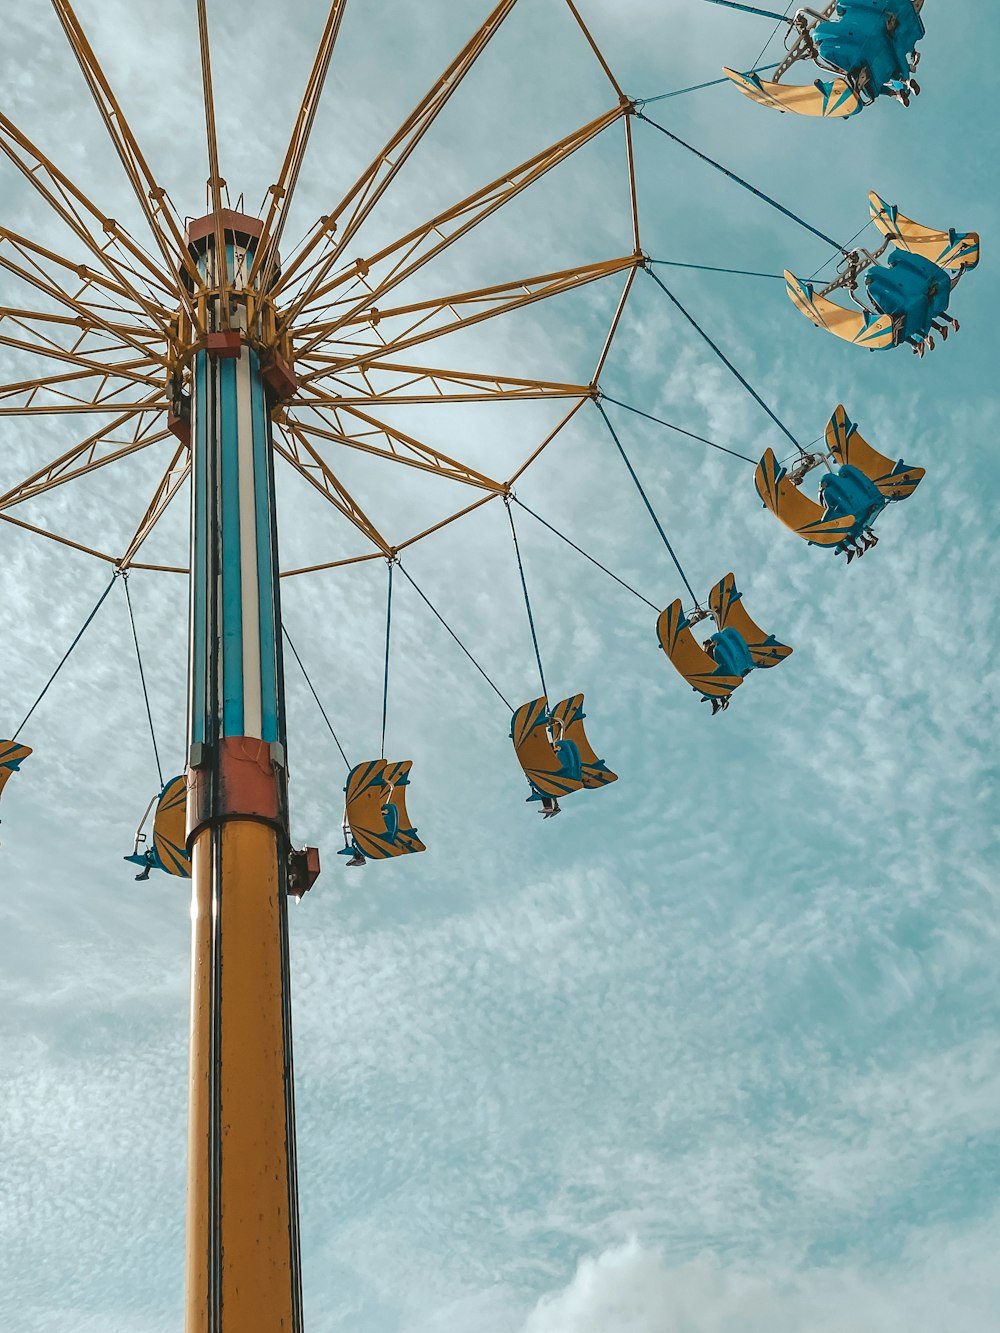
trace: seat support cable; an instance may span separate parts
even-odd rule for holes
[[[668,553],[693,600],[695,606],[700,608],[700,603],[645,491],[600,400],[595,400],[596,405],[601,414],[619,452],[661,538]]]
[[[400,571],[417,593],[420,598],[451,637],[509,711],[513,713],[514,709],[491,678],[451,627],[444,619],[402,564],[397,560],[397,565]]]
[[[535,624],[530,602],[524,569],[518,541],[511,502],[513,497],[508,495],[504,497],[510,525],[523,593],[541,684],[542,694],[547,698],[548,694],[544,674]]]
[[[603,400],[620,407],[656,424],[661,425],[675,432],[702,443],[716,450],[756,466],[756,460],[687,430],[626,403],[602,393]]]
[[[387,560],[388,576],[386,621],[384,678],[381,737],[381,756],[385,759],[385,742],[388,704],[391,626],[393,575],[394,560]]]
[[[647,116],[641,110],[636,113],[638,117],[745,189],[805,229],[837,250],[846,253],[845,249],[840,243],[814,227],[792,211],[721,164],[700,151]]]
[[[348,769],[351,767],[350,763],[322,703],[297,650],[289,635],[284,623],[282,623],[282,633],[301,671],[303,676],[336,745]]]
[[[614,573],[594,557],[574,542],[565,534],[549,523],[519,499],[515,498],[515,502],[547,529],[580,554],[617,583],[655,611],[659,612],[660,608],[646,598],[634,588]]]
[[[644,106],[707,88],[730,83],[728,76],[675,90],[647,98],[638,98],[634,100],[633,104],[637,110],[641,110]],[[765,73],[778,68],[778,63],[756,69],[754,73]]]
[[[154,726],[149,695],[142,661],[133,609],[130,595],[128,579],[128,571],[122,571],[122,581],[125,591],[133,639],[135,646],[140,677],[150,731],[151,740],[161,789],[164,785],[163,773]]]
[[[64,665],[94,619],[110,592],[119,574],[116,570],[112,578],[76,636],[55,669],[44,687],[13,735],[12,740],[16,740],[27,723],[45,696]]]
[[[737,2],[737,0],[707,0],[707,2],[755,15],[777,20],[791,25],[792,20],[787,17],[787,13],[783,15],[776,12]]]
[[[731,268],[659,259],[654,260],[650,259],[647,263],[657,265],[721,273],[733,275],[754,277],[780,281],[784,281],[784,274],[775,274]]]
[[[806,451],[794,435],[700,325],[652,269],[647,268],[647,272],[685,318],[699,334],[723,363],[796,448],[801,456],[805,457]]]

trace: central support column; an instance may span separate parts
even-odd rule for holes
[[[245,341],[245,279],[261,229],[260,220],[225,211],[224,234],[231,300],[223,313],[216,297],[207,301],[208,346],[196,356],[191,408],[192,496],[188,837],[192,855],[192,975],[186,1333],[302,1333],[287,923],[288,825],[286,791],[284,695],[270,418],[258,354]],[[210,285],[218,280],[215,219],[211,216],[189,225],[190,250]]]

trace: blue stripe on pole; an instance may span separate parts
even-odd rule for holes
[[[209,506],[208,451],[210,406],[208,400],[208,358],[204,351],[196,356],[195,373],[195,413],[194,479],[192,501],[194,537],[192,556],[192,659],[190,671],[191,681],[191,715],[190,738],[195,743],[207,743],[207,679],[208,663],[206,651],[209,588],[208,551]]]
[[[265,395],[256,351],[245,349],[250,358],[251,407],[253,439],[257,567],[258,580],[261,681],[261,713],[262,739],[271,742],[279,741],[277,660],[277,634],[278,618],[275,605],[275,590],[277,583],[271,525],[272,495],[273,486],[270,457],[270,443]]]
[[[221,643],[222,659],[222,736],[240,736],[244,734],[243,636],[239,482],[240,468],[236,364],[231,360],[219,360],[216,369],[219,400],[218,418],[221,497],[222,555]]]

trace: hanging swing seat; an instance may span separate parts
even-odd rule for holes
[[[158,797],[153,825],[152,846],[142,853],[138,849],[145,836],[139,832],[133,854],[123,859],[144,868],[138,879],[148,879],[150,870],[157,869],[175,877],[191,878],[191,860],[186,848],[187,779],[184,774],[167,781]]]
[[[577,694],[556,704],[550,713],[552,733],[557,739],[557,744],[568,742],[575,746],[580,759],[582,784],[585,789],[596,789],[617,781],[618,777],[594,751],[584,729],[583,694]]]
[[[787,294],[795,307],[815,325],[851,344],[874,350],[884,350],[895,346],[897,342],[895,323],[891,315],[841,305],[816,291],[813,283],[798,278],[786,269],[784,275]]]
[[[978,232],[958,233],[953,229],[946,231],[929,228],[902,215],[896,206],[887,203],[873,191],[869,193],[870,216],[876,227],[899,249],[927,260],[938,267],[951,271],[960,271],[976,267],[980,258],[980,238]]]
[[[958,323],[947,313],[952,290],[963,273],[977,266],[980,256],[979,234],[931,229],[904,216],[873,191],[869,195],[869,216],[887,240],[877,252],[858,251],[847,255],[847,265],[837,280],[820,292],[810,283],[785,270],[786,290],[795,307],[814,324],[855,345],[879,351],[909,343],[921,356],[934,348],[934,332],[946,339],[951,328],[958,329]],[[828,293],[847,287],[853,305],[839,305]],[[858,294],[858,277],[864,273],[864,295]],[[892,244],[884,263],[874,262]]]
[[[14,772],[18,771],[23,760],[32,754],[32,749],[16,741],[8,740],[0,740],[0,793],[1,795],[7,782]]]
[[[823,547],[839,547],[851,534],[858,521],[852,513],[833,518],[826,506],[821,505],[804,494],[779,463],[773,451],[769,447],[757,467],[755,473],[755,486],[762,503],[784,525],[811,544]]]
[[[743,73],[724,67],[723,72],[747,97],[761,105],[783,112],[790,112],[811,117],[826,118],[848,118],[860,110],[863,102],[843,77],[826,83],[818,79],[812,84],[803,86],[763,80],[753,71]]]
[[[815,117],[844,118],[855,114],[884,94],[894,95],[905,105],[920,91],[913,78],[919,58],[915,49],[925,30],[919,15],[923,0],[832,0],[821,9],[801,8],[792,23],[796,37],[773,82],[762,82],[754,72],[741,74],[725,68],[725,73],[745,95],[762,105]],[[780,77],[796,63],[808,60],[837,76],[829,85],[818,80],[810,87],[783,84]]]
[[[869,479],[887,501],[898,501],[909,497],[925,475],[924,468],[907,466],[902,460],[894,461],[876,451],[861,435],[857,427],[849,418],[843,405],[838,405],[826,427],[826,441],[829,451],[840,465],[857,469]]]
[[[708,602],[718,630],[702,645],[695,639],[690,622],[684,614],[680,599],[676,599],[659,617],[657,629],[660,644],[677,670],[704,701],[711,701],[713,714],[727,707],[732,693],[754,669],[774,667],[787,658],[793,650],[762,630],[747,613],[736,585],[734,574],[729,573],[712,588]]]
[[[737,590],[734,573],[729,573],[712,589],[709,598],[709,606],[715,618],[720,634],[711,637],[716,644],[715,659],[719,663],[721,642],[725,635],[738,635],[750,656],[754,668],[771,668],[786,659],[794,651],[791,647],[778,641],[773,635],[766,634],[750,617],[742,601],[742,594]]]
[[[339,854],[352,857],[352,864],[359,864],[368,859],[380,860],[426,850],[410,820],[405,804],[405,789],[408,785],[412,761],[389,761],[378,759],[355,765],[350,771],[345,789],[346,801],[344,829],[346,846]]]
[[[517,757],[532,789],[529,801],[555,800],[585,787],[582,753],[573,739],[555,739],[552,734],[551,719],[547,698],[543,695],[520,706],[513,714],[510,734]],[[594,754],[588,745],[589,754]]]
[[[715,699],[727,701],[732,693],[742,682],[742,674],[727,672],[696,640],[678,597],[660,614],[657,624],[657,633],[661,647],[675,668],[694,690],[701,693],[703,699]]]

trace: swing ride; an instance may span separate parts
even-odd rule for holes
[[[914,76],[920,59],[916,44],[926,34],[920,15],[924,0],[833,0],[821,9],[802,7],[791,17],[728,0],[710,0],[717,4],[787,23],[786,57],[775,68],[773,80],[762,80],[756,69],[743,73],[724,67],[725,75],[750,99],[765,107],[812,117],[844,119],[854,116],[881,97],[889,96],[908,108],[911,98],[922,91]],[[807,61],[837,77],[827,83],[817,77],[810,86],[782,83],[783,76],[798,64]]]
[[[0,741],[0,792],[32,751],[19,738],[115,585],[124,587],[159,783],[125,861],[192,882],[192,990],[187,1329],[302,1328],[286,900],[303,896],[320,874],[317,848],[294,848],[290,834],[284,647],[287,643],[345,765],[342,857],[354,869],[427,851],[407,806],[413,761],[387,758],[394,575],[397,571],[503,703],[513,749],[511,791],[519,768],[530,788],[526,803],[550,820],[567,797],[619,781],[588,738],[582,692],[551,702],[514,511],[524,512],[648,606],[661,648],[685,683],[720,715],[752,672],[786,662],[793,649],[752,620],[731,571],[700,601],[623,441],[618,411],[632,413],[753,466],[757,495],[772,515],[807,542],[855,558],[877,542],[871,527],[888,505],[913,496],[925,471],[877,452],[839,405],[826,426],[822,453],[801,442],[659,274],[675,260],[648,255],[642,245],[633,138],[646,125],[832,248],[842,271],[826,288],[785,274],[790,299],[814,323],[858,346],[929,348],[957,324],[947,313],[951,288],[979,259],[979,236],[926,229],[871,194],[871,220],[885,240],[875,252],[846,247],[662,125],[623,90],[574,1],[564,4],[612,91],[606,111],[357,259],[367,222],[517,3],[501,0],[367,168],[298,246],[284,252],[284,230],[348,0],[333,0],[283,164],[256,215],[233,206],[220,171],[206,0],[197,0],[208,168],[208,213],[184,220],[148,164],[69,0],[51,0],[155,242],[150,251],[94,202],[1,112],[0,151],[68,234],[66,255],[7,229],[0,230],[0,272],[37,296],[36,307],[0,306],[0,348],[57,363],[55,372],[0,385],[0,414],[93,414],[109,420],[0,495],[0,521],[109,565],[112,578],[10,740]],[[616,252],[600,260],[462,290],[406,286],[444,272],[435,261],[589,143],[620,131],[630,233]],[[759,406],[795,453],[754,458],[605,394],[601,380],[640,272]],[[919,0],[842,0],[788,20],[794,41],[773,82],[726,72],[755,101],[808,115],[850,116],[887,92],[907,100],[922,29]],[[351,763],[281,615],[281,581],[371,561],[388,569],[380,746],[376,757]],[[500,499],[505,508],[541,690],[513,705],[406,568],[409,550]],[[638,495],[686,594],[650,601],[517,496],[517,486],[544,451],[553,451],[588,407]],[[617,300],[591,374],[579,382],[436,364],[431,345],[563,294],[617,282]],[[133,570],[187,576],[190,595],[188,710],[183,772],[165,781],[129,587]],[[161,478],[122,547],[108,551],[16,516],[16,507],[146,450],[162,453]],[[556,403],[562,415],[508,475],[490,476],[399,423],[393,409],[531,401]],[[355,451],[406,477],[408,469],[465,487],[464,503],[419,530],[387,535],[338,474],[336,460]],[[278,466],[308,485],[365,545],[357,554],[288,569],[279,562]],[[142,560],[149,537],[182,492],[190,494],[190,565],[182,567]],[[838,75],[832,84],[794,91],[780,77],[805,57]],[[801,491],[806,475],[823,467],[816,502]],[[843,287],[856,310],[829,299]]]
[[[980,250],[979,234],[934,230],[915,223],[872,192],[868,195],[871,220],[886,239],[876,251],[849,251],[837,279],[817,291],[814,283],[802,280],[785,270],[786,289],[792,302],[813,324],[852,344],[877,351],[908,344],[919,357],[935,349],[934,331],[946,340],[950,331],[960,329],[957,319],[947,314],[951,293],[964,273],[978,266]],[[830,293],[844,288],[856,306],[853,310],[830,299]],[[864,273],[865,298],[858,297],[858,279]],[[893,245],[884,265],[876,261]]]
[[[710,590],[708,611],[699,610],[685,614],[680,597],[662,612],[657,623],[657,633],[661,646],[675,668],[694,690],[701,693],[702,702],[711,702],[713,715],[728,708],[733,692],[754,669],[775,667],[794,651],[759,628],[746,611],[733,574],[729,573]],[[714,620],[717,630],[699,645],[691,626],[710,616]]]
[[[755,472],[755,485],[762,503],[786,526],[813,545],[830,548],[837,554],[847,553],[847,565],[879,542],[871,527],[887,504],[911,497],[926,471],[883,456],[868,444],[839,404],[825,430],[828,455],[809,455],[790,471],[779,463],[772,449],[767,449]],[[808,472],[824,464],[827,468],[820,481],[818,503],[805,496],[799,488]]]

